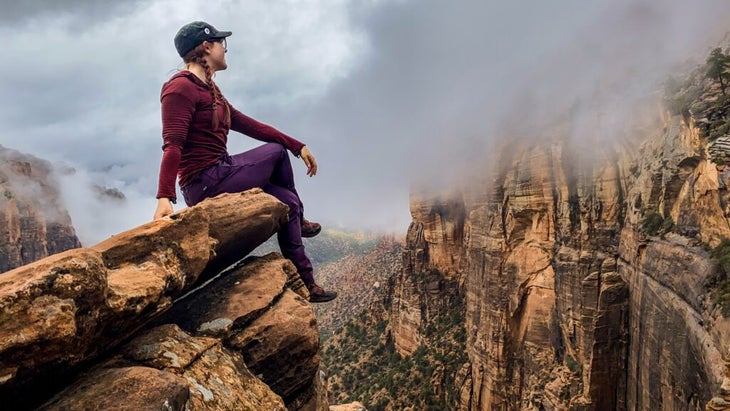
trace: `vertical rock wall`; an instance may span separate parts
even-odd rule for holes
[[[446,305],[450,304],[450,297],[456,293],[461,281],[460,270],[465,215],[464,204],[459,192],[436,199],[419,198],[415,193],[411,197],[411,213],[414,219],[407,232],[407,246],[403,253],[403,269],[397,276],[391,279],[392,296],[390,329],[396,349],[402,355],[411,355],[421,343],[423,329],[428,323],[430,318]]]
[[[562,143],[557,142],[539,147],[525,147],[506,161],[510,166],[496,176],[493,189],[469,215],[469,235],[464,244],[468,254],[466,269],[468,349],[472,364],[473,390],[472,409],[563,409],[571,406],[578,409],[592,402],[589,398],[601,398],[600,409],[613,409],[616,392],[625,384],[620,372],[626,347],[627,295],[626,285],[617,273],[616,252],[618,245],[619,220],[622,216],[620,187],[615,163],[608,162],[574,170]],[[609,159],[615,153],[604,153]]]
[[[413,219],[404,256],[404,273],[395,281],[394,334],[401,354],[410,354],[420,345],[418,329],[427,323],[427,307],[436,305],[413,285],[414,274],[438,268],[444,278],[454,278],[466,295],[467,352],[471,363],[460,373],[465,391],[458,409],[483,410],[550,410],[567,409],[586,410],[701,409],[720,389],[728,346],[730,326],[710,297],[706,283],[713,270],[707,249],[730,236],[726,215],[728,173],[707,160],[697,130],[680,117],[661,115],[649,119],[645,128],[628,133],[624,141],[604,144],[582,135],[578,144],[565,132],[559,130],[537,144],[512,145],[502,155],[490,178],[455,195],[433,199],[414,197],[411,204]],[[663,224],[658,232],[646,232],[645,220],[655,213]]]
[[[627,176],[627,223],[621,234],[619,271],[630,287],[630,346],[627,362],[627,383],[626,401],[628,409],[704,409],[705,405],[722,384],[724,361],[729,346],[728,321],[720,314],[720,307],[712,303],[707,284],[715,269],[706,250],[715,246],[724,238],[730,238],[727,217],[724,211],[728,194],[723,182],[727,177],[717,170],[721,168],[706,159],[705,146],[692,122],[688,126],[679,116],[665,118],[663,132],[647,141],[641,148],[634,167],[635,172]],[[642,213],[646,216],[648,210],[658,210],[666,220],[675,223],[674,229],[663,236],[645,236],[641,229]]]

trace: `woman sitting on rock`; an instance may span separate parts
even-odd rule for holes
[[[174,39],[175,47],[187,66],[163,85],[161,94],[163,149],[157,197],[158,204],[153,218],[158,219],[173,213],[172,203],[176,200],[175,182],[177,175],[186,204],[191,207],[206,198],[225,193],[241,192],[258,186],[289,206],[289,222],[278,231],[278,239],[282,254],[293,262],[310,293],[310,302],[327,302],[337,297],[335,292],[325,290],[315,283],[312,265],[305,252],[301,237],[313,237],[321,231],[321,225],[306,220],[303,216],[303,206],[295,187],[293,172],[287,149],[304,161],[309,177],[316,175],[318,165],[313,155],[303,143],[238,111],[228,102],[212,79],[215,72],[227,68],[225,57],[227,50],[226,38],[231,35],[231,31],[219,31],[205,22],[196,21],[181,27]],[[231,156],[227,151],[227,137],[230,129],[268,143],[249,151]]]

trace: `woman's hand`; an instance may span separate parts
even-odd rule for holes
[[[317,174],[317,163],[315,158],[310,151],[305,145],[301,150],[300,155],[307,168],[307,175],[311,177]]]
[[[166,198],[158,198],[158,203],[153,219],[156,220],[167,216],[173,214],[174,210],[170,199]]]

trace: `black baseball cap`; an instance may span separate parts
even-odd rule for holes
[[[179,29],[174,39],[175,46],[181,58],[183,57],[196,47],[205,41],[216,40],[230,36],[233,33],[229,31],[219,31],[214,27],[206,22],[198,21],[194,21],[183,26]]]

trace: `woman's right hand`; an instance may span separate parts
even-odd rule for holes
[[[318,167],[317,163],[315,158],[306,145],[301,150],[300,155],[307,168],[307,175],[311,177],[316,175]]]
[[[174,210],[170,199],[166,198],[158,198],[158,204],[153,219],[156,220],[167,216],[173,214]]]

